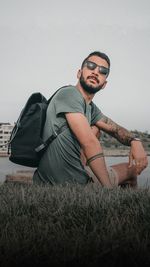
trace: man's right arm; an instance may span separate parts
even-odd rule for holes
[[[86,118],[83,114],[79,113],[66,113],[65,115],[69,126],[79,142],[87,159],[89,159],[98,154],[102,153],[102,148],[100,144],[100,143],[96,137],[92,132],[91,128]],[[107,168],[106,166],[104,157],[98,157],[90,162],[89,165],[92,170],[101,184],[109,188],[113,187],[112,186],[109,179]]]
[[[100,120],[96,122],[96,126],[100,129],[106,132],[110,135],[112,136],[122,143],[122,144],[127,145],[131,147],[130,151],[129,160],[129,167],[131,167],[135,162],[137,170],[137,174],[139,174],[146,168],[148,164],[148,160],[146,152],[143,146],[141,141],[134,141],[134,137],[133,133],[132,133],[123,127],[119,125],[113,121],[109,118],[103,115],[103,116]]]

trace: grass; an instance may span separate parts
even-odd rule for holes
[[[110,190],[96,186],[92,184],[85,187],[78,185],[56,186],[44,186],[13,183],[7,183],[0,186],[0,266],[28,266],[30,262],[34,266],[86,266],[121,266],[128,266],[130,263],[133,266],[150,266],[150,192],[149,188],[134,190],[117,188]]]

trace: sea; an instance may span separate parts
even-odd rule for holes
[[[11,162],[10,162],[8,157],[0,157],[0,183],[2,183],[5,181],[7,173],[8,174],[13,174],[21,170],[25,171],[28,170],[34,171],[36,169],[34,168],[26,167],[21,165],[15,164]],[[149,163],[147,168],[138,176],[138,187],[145,188],[150,187],[150,155],[148,158]],[[120,157],[106,157],[106,162],[108,166],[115,164],[124,162],[128,162],[128,157],[122,157],[118,156]]]

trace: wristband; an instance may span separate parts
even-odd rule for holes
[[[98,158],[104,157],[104,154],[102,153],[98,153],[100,154],[97,154],[93,156],[87,160],[87,164],[88,166],[90,162]]]

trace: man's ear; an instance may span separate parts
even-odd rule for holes
[[[79,69],[77,73],[77,78],[80,79],[81,75],[81,69]]]

